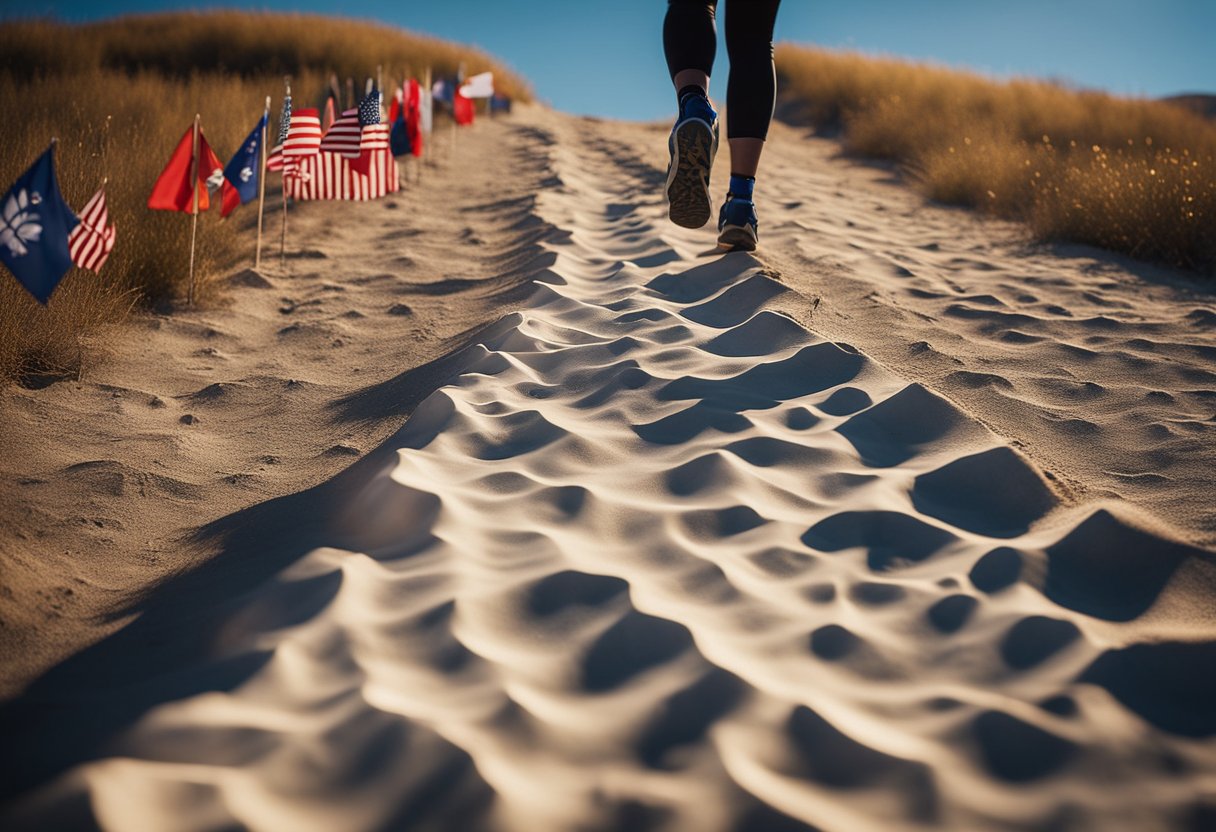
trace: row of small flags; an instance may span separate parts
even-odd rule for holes
[[[266,156],[265,170],[283,173],[285,195],[297,199],[371,200],[399,190],[396,156],[421,156],[425,134],[431,132],[433,101],[448,103],[458,124],[473,123],[473,98],[488,98],[492,110],[504,108],[495,102],[510,101],[494,94],[492,73],[486,72],[459,83],[440,80],[426,89],[413,79],[396,91],[385,122],[382,95],[374,86],[358,104],[335,117],[333,96],[328,99],[323,118],[316,109],[292,109],[290,89],[285,97],[275,144]],[[45,305],[63,276],[73,265],[98,273],[115,245],[116,229],[108,220],[104,183],[78,216],[63,199],[54,169],[55,141],[9,189],[0,208],[0,259],[38,302]],[[260,198],[263,143],[268,130],[268,108],[227,165],[223,165],[207,142],[198,121],[186,130],[154,185],[146,205],[151,209],[198,213],[210,208],[212,191],[220,189],[221,217],[227,217],[239,206]]]

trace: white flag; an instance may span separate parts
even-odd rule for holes
[[[422,90],[420,96],[420,128],[423,133],[429,134],[432,132],[433,120],[433,93],[429,90]]]
[[[494,94],[493,79],[492,72],[484,72],[468,78],[460,88],[460,93],[466,98],[491,98]]]

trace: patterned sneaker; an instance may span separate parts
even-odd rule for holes
[[[700,228],[709,221],[712,211],[709,183],[711,167],[718,145],[717,113],[704,95],[689,93],[683,98],[680,105],[680,115],[669,137],[670,163],[666,183],[666,193],[669,205],[669,217],[675,224],[688,228]]]
[[[758,224],[753,201],[729,193],[720,211],[718,246],[725,249],[751,251],[755,250],[758,244]]]

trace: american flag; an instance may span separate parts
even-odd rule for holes
[[[391,125],[382,122],[381,92],[374,88],[371,93],[360,102],[358,115],[361,128],[359,148],[360,156],[364,156],[373,151],[388,150],[390,146],[390,135]]]
[[[70,234],[68,240],[69,251],[72,262],[79,267],[97,273],[104,264],[113,248],[116,237],[116,228],[112,225],[108,225],[108,215],[104,186],[89,201],[80,214],[80,222]]]
[[[282,170],[285,176],[301,176],[299,163],[300,159],[317,153],[321,142],[320,120],[317,109],[309,108],[297,110],[292,114],[288,131],[281,144],[273,148],[267,162],[267,170]]]
[[[287,193],[294,200],[340,200],[365,201],[379,198],[399,190],[399,168],[397,162],[388,149],[368,152],[366,170],[356,170],[356,162],[336,153],[322,152],[299,160],[302,175],[284,180]]]
[[[281,145],[285,142],[289,132],[292,116],[292,100],[290,94],[285,96],[281,114],[277,144]]]
[[[339,119],[334,121],[329,130],[321,141],[320,150],[324,152],[330,152],[353,158],[359,155],[361,131],[358,108],[351,108],[344,111]]]
[[[389,150],[390,144],[390,125],[386,123],[379,123],[370,125],[366,125],[362,128],[359,147],[361,156],[369,152],[383,150]]]
[[[287,95],[284,99],[281,115],[278,136],[276,144],[269,152],[267,160],[267,170],[284,170],[283,146],[289,133],[292,115],[291,95]]]

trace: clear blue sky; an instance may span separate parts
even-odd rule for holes
[[[777,24],[777,39],[933,60],[1004,76],[1012,74],[1050,77],[1120,93],[1156,96],[1189,91],[1216,92],[1216,0],[920,0],[784,0]],[[661,50],[660,30],[666,0],[371,0],[367,2],[281,2],[266,0],[250,3],[153,2],[148,0],[0,0],[0,16],[48,14],[71,20],[94,19],[118,14],[215,5],[337,13],[382,20],[447,38],[474,43],[508,62],[532,81],[540,98],[565,111],[614,117],[647,119],[665,117],[674,109]],[[719,98],[724,92],[726,54],[721,45],[712,93]]]

